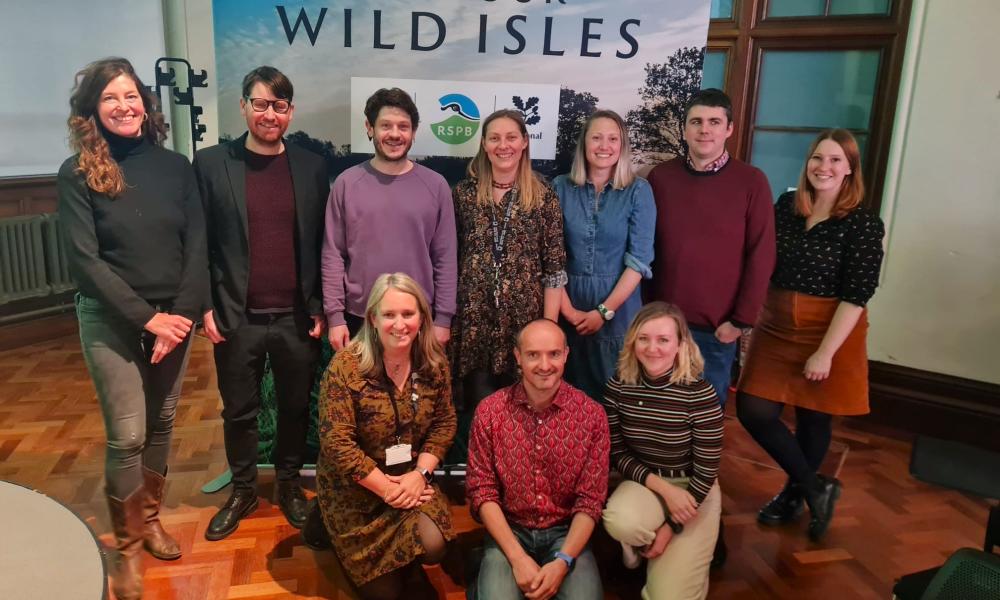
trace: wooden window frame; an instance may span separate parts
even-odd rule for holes
[[[743,161],[752,157],[751,140],[756,110],[761,59],[764,50],[785,49],[796,50],[879,49],[882,53],[870,120],[864,170],[868,191],[865,203],[874,210],[879,211],[887,163],[911,9],[911,0],[893,0],[889,15],[857,15],[822,17],[766,17],[768,0],[734,0],[733,19],[714,19],[710,21],[707,47],[713,50],[727,49],[725,89],[732,99],[735,129],[728,146],[731,153]]]

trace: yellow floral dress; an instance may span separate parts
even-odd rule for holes
[[[450,377],[446,367],[430,377],[414,376],[401,391],[385,378],[373,379],[361,374],[357,357],[351,351],[341,351],[332,360],[324,376],[319,397],[320,454],[317,471],[318,500],[333,547],[349,577],[358,586],[406,565],[424,552],[418,533],[418,516],[421,511],[432,519],[449,541],[455,538],[446,497],[437,489],[430,501],[414,509],[395,509],[358,483],[377,467],[385,471],[385,449],[397,443],[394,403],[399,414],[401,442],[411,444],[414,460],[419,453],[427,452],[442,460],[456,432],[456,414],[451,400]],[[410,400],[416,392],[416,403]]]

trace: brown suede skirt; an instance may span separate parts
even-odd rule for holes
[[[825,298],[780,289],[770,288],[758,325],[753,331],[739,385],[739,390],[765,399],[835,415],[860,415],[869,413],[868,366],[866,344],[868,326],[867,309],[863,312],[857,324],[833,358],[829,378],[819,382],[808,381],[802,373],[807,360],[818,348],[840,302],[838,298]]]

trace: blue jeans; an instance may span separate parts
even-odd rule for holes
[[[475,600],[519,600],[525,597],[516,584],[510,562],[493,538],[487,534],[485,542],[484,554],[475,588]],[[554,598],[558,600],[602,600],[604,596],[595,556],[588,547],[577,557],[574,568],[564,579],[558,592]],[[561,549],[569,529],[569,525],[560,525],[545,529],[527,529],[512,524],[511,528],[519,542],[540,567],[551,561],[555,552]]]
[[[728,344],[724,344],[715,338],[714,331],[703,331],[692,329],[691,333],[694,340],[703,356],[705,364],[703,377],[714,389],[719,399],[720,405],[724,408],[728,395],[731,378],[731,370],[738,346],[739,340]]]

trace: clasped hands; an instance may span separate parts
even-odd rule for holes
[[[418,507],[430,500],[434,493],[433,487],[427,482],[419,471],[411,471],[400,476],[386,475],[390,482],[383,497],[384,502],[393,508],[402,509],[410,509]]]
[[[541,566],[529,555],[526,554],[512,561],[512,568],[516,584],[528,600],[547,600],[557,594],[565,577],[569,571],[567,564],[561,559],[556,558]]]
[[[157,364],[178,345],[182,342],[189,333],[193,325],[192,320],[180,315],[158,312],[145,324],[144,329],[156,336],[150,361],[152,365]]]

